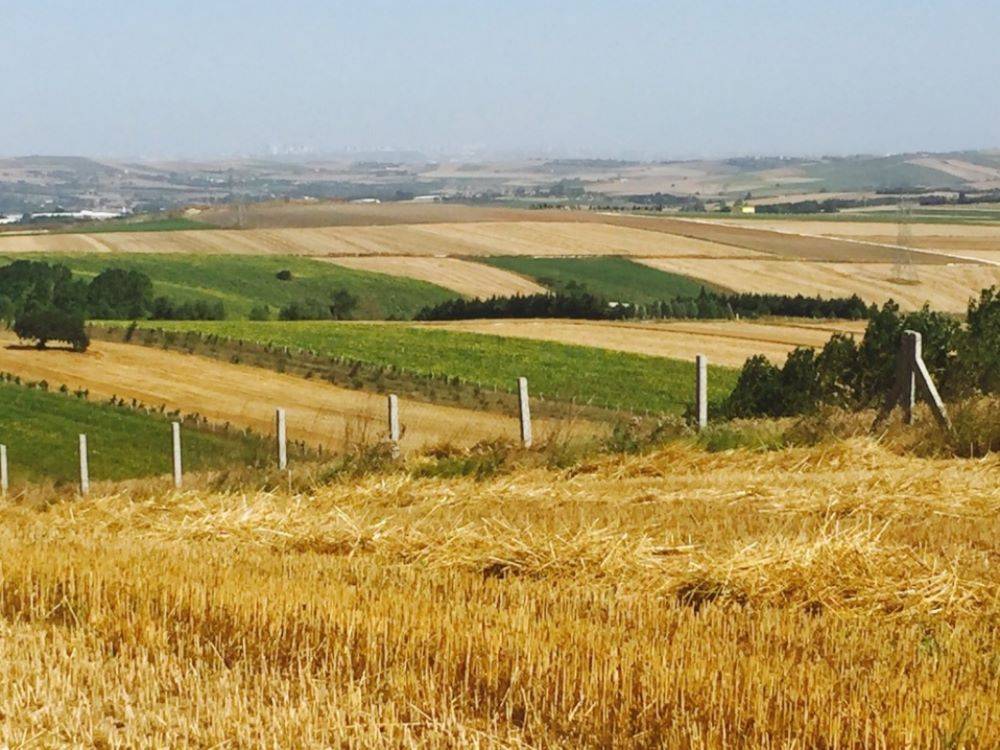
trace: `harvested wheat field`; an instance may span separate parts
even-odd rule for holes
[[[437,224],[420,227],[419,231],[448,244],[450,254],[485,255],[575,256],[600,255],[719,258],[759,257],[763,254],[746,248],[711,242],[678,234],[650,231],[641,226],[621,226],[595,221],[537,222],[522,221],[466,224]]]
[[[536,221],[532,222],[502,222],[234,230],[189,230],[162,232],[120,232],[101,234],[48,234],[0,236],[0,253],[67,252],[140,253],[266,254],[323,256],[398,255],[434,256],[519,255],[640,255],[674,257],[759,257],[760,253],[737,247],[625,226],[612,226],[601,222]]]
[[[515,273],[484,264],[447,257],[383,256],[340,256],[320,259],[349,268],[380,273],[426,281],[470,297],[485,298],[497,296],[544,293],[547,289],[527,278]]]
[[[867,439],[808,448],[712,454],[677,443],[649,456],[596,459],[571,471],[532,469],[488,479],[420,479],[395,471],[315,486],[294,479],[268,491],[198,487],[177,494],[135,483],[77,499],[16,498],[0,503],[0,664],[0,736],[12,747],[152,747],[799,748],[994,747],[1000,708],[997,667],[1000,644],[1000,464],[997,460],[926,460],[900,456]]]
[[[216,423],[227,423],[265,433],[273,433],[275,408],[286,408],[289,439],[339,450],[347,444],[380,439],[386,430],[386,399],[382,396],[249,366],[138,345],[94,341],[85,355],[63,350],[38,351],[32,347],[10,348],[16,340],[9,332],[0,334],[0,370],[31,380],[46,380],[52,388],[65,384],[71,389],[88,388],[91,398],[107,399],[112,396],[188,414],[198,413]],[[517,436],[517,418],[403,399],[399,400],[404,448],[416,448],[444,441],[464,445],[482,440]],[[535,420],[542,435],[557,427],[544,420]]]
[[[881,304],[892,298],[904,309],[916,309],[928,302],[934,309],[953,312],[965,311],[970,298],[977,296],[981,290],[1000,283],[1000,268],[986,265],[964,264],[924,266],[916,265],[902,269],[905,280],[896,280],[897,266],[885,263],[839,263],[774,260],[734,260],[718,261],[691,259],[648,258],[636,260],[655,268],[712,282],[738,291],[767,293],[817,295],[828,297],[857,295],[869,303]]]
[[[687,321],[627,323],[593,321],[541,319],[531,320],[478,320],[423,324],[453,330],[575,344],[676,359],[692,359],[699,354],[706,354],[714,364],[738,367],[750,356],[761,354],[778,363],[783,362],[790,351],[799,346],[822,347],[833,333],[863,334],[865,322],[834,321],[801,325],[794,321]]]

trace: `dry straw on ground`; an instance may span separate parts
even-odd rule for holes
[[[191,490],[175,495],[131,484],[81,500],[51,503],[15,499],[0,507],[0,664],[0,736],[13,747],[753,747],[990,747],[998,720],[1000,460],[930,460],[899,456],[864,438],[784,451],[709,454],[677,443],[649,456],[602,459],[557,472],[536,468],[488,479],[417,479],[397,471],[300,491]]]

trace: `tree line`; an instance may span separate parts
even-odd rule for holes
[[[202,300],[189,302],[178,302],[162,296],[154,296],[152,279],[139,271],[110,268],[102,271],[88,281],[74,276],[68,266],[35,261],[18,260],[0,268],[0,316],[21,339],[32,340],[42,349],[50,341],[64,341],[75,350],[84,351],[90,343],[85,328],[87,319],[173,319],[204,320],[225,318],[225,311],[222,302]]]
[[[765,316],[785,316],[861,320],[877,310],[857,296],[827,299],[798,295],[743,293],[719,293],[703,288],[697,296],[680,296],[646,304],[611,302],[598,295],[581,289],[528,295],[496,296],[485,299],[458,298],[423,308],[415,317],[423,321],[492,318],[567,318],[602,320],[640,319],[704,319],[755,318]]]
[[[894,384],[896,363],[903,330],[921,332],[923,340],[922,356],[942,396],[948,400],[978,394],[1000,394],[1000,286],[982,290],[978,299],[970,301],[964,321],[925,306],[921,310],[903,314],[895,302],[889,301],[872,315],[860,343],[843,334],[835,334],[820,351],[800,347],[791,352],[783,366],[779,367],[760,355],[748,359],[743,367],[736,387],[720,407],[723,417],[779,417],[808,413],[825,404],[852,409],[869,408],[880,404]]]

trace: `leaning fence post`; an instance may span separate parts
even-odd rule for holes
[[[904,423],[910,425],[914,423],[914,410],[917,399],[917,363],[922,357],[922,335],[918,332],[910,330],[905,330],[901,342],[901,356],[903,361],[904,373],[902,401],[904,416]]]
[[[953,431],[953,425],[948,415],[946,407],[933,381],[922,357],[922,335],[918,332],[907,330],[903,336],[910,339],[910,355],[911,353],[909,376],[907,384],[910,391],[906,394],[907,400],[904,405],[906,409],[909,423],[913,422],[913,412],[912,405],[916,400],[918,389],[922,388],[929,407],[941,427],[949,431]]]
[[[79,458],[80,480],[80,491],[81,495],[87,495],[90,489],[88,459],[87,436],[84,434],[79,434]]]
[[[894,385],[887,396],[872,426],[873,430],[880,428],[897,404],[901,404],[904,412],[904,422],[911,425],[915,420],[915,407],[919,391],[923,390],[932,412],[942,428],[952,432],[953,426],[947,413],[946,407],[937,390],[922,357],[922,334],[916,331],[903,331],[897,363]]]
[[[390,394],[387,399],[388,411],[388,420],[389,438],[393,457],[399,456],[400,428],[398,398],[395,394]]]
[[[182,463],[181,440],[181,426],[179,422],[172,422],[172,445],[173,467],[173,479],[175,488],[180,489],[182,485]]]
[[[278,408],[276,411],[276,425],[277,457],[279,470],[285,470],[287,466],[286,416],[284,408]]]
[[[518,390],[520,417],[520,428],[522,445],[526,448],[530,448],[532,444],[532,430],[529,401],[528,382],[526,377],[518,377]]]
[[[3,496],[6,496],[9,488],[9,476],[8,469],[7,448],[5,444],[0,444],[0,492],[2,492]]]
[[[698,430],[704,429],[708,423],[708,398],[707,381],[708,373],[707,371],[708,361],[706,356],[699,354],[696,358],[695,410],[696,424]]]

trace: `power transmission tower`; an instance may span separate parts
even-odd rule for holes
[[[894,263],[891,275],[892,282],[906,284],[918,284],[919,280],[916,268],[912,261],[912,253],[909,248],[912,247],[912,203],[905,199],[900,200],[898,211],[898,223],[896,247],[894,253]]]

